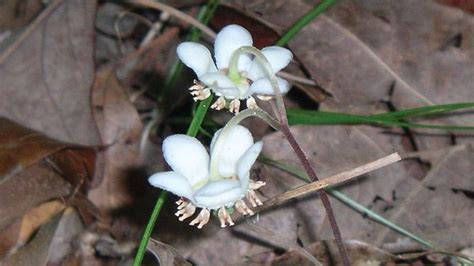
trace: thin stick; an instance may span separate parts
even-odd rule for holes
[[[302,84],[307,85],[313,86],[317,86],[317,83],[314,81],[313,80],[298,76],[284,71],[281,71],[277,73],[277,76],[279,76],[287,80],[288,80]]]
[[[318,191],[329,186],[331,186],[342,183],[364,174],[386,166],[401,160],[400,154],[396,153],[387,156],[366,164],[355,168],[332,176],[324,179],[320,181],[316,181],[299,187],[278,195],[268,200],[261,206],[255,209],[255,214],[256,213],[287,201],[293,198],[299,197],[307,194],[313,192]]]
[[[165,12],[169,13],[170,15],[180,19],[190,24],[199,29],[204,33],[214,39],[217,34],[208,27],[196,19],[192,17],[183,12],[165,4],[148,0],[130,0],[129,3],[133,4],[137,4],[146,7],[159,10]]]
[[[47,6],[45,10],[23,31],[13,43],[6,48],[2,54],[0,54],[0,64],[1,64],[20,46],[26,39],[39,25],[42,21],[51,15],[51,13],[64,1],[62,0],[56,0]]]

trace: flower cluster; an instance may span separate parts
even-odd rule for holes
[[[221,130],[216,132],[211,144],[210,157],[203,145],[195,138],[180,134],[167,137],[163,143],[163,151],[165,160],[174,171],[156,173],[149,178],[149,182],[154,186],[171,192],[183,198],[177,202],[179,211],[175,213],[182,221],[193,215],[198,207],[202,209],[196,218],[191,221],[190,225],[198,224],[199,229],[209,221],[210,210],[218,210],[218,215],[222,227],[234,224],[225,208],[233,207],[243,215],[251,214],[253,213],[243,200],[244,196],[253,207],[262,204],[254,191],[266,184],[262,181],[256,182],[249,178],[250,169],[262,149],[262,142],[253,143],[253,138],[249,130],[242,126],[238,125],[231,128],[223,140],[219,141]],[[213,164],[217,167],[212,169]]]
[[[262,148],[262,142],[254,143],[252,135],[249,130],[237,124],[248,114],[238,114],[240,109],[240,100],[246,100],[247,108],[258,108],[252,94],[261,99],[270,99],[275,90],[285,94],[289,89],[288,82],[280,78],[275,79],[274,75],[288,64],[292,58],[292,53],[284,48],[273,46],[258,50],[252,46],[252,37],[247,30],[237,25],[228,25],[217,34],[214,46],[216,63],[212,58],[210,51],[200,43],[186,42],[179,45],[177,51],[179,58],[196,73],[199,80],[190,89],[195,101],[208,98],[213,93],[220,97],[211,107],[218,110],[226,108],[237,115],[224,128],[216,132],[212,140],[209,154],[204,146],[195,138],[180,134],[167,137],[163,143],[164,158],[173,171],[155,173],[149,179],[150,185],[172,192],[182,198],[177,202],[178,208],[176,214],[181,222],[195,214],[197,208],[201,208],[200,213],[189,223],[201,228],[210,220],[210,211],[216,210],[222,227],[234,224],[227,210],[232,207],[245,216],[254,213],[247,205],[248,202],[253,208],[262,204],[255,191],[266,184],[263,182],[250,179],[250,170]],[[257,115],[258,110],[252,110],[252,115]]]
[[[269,78],[265,74],[265,69],[257,59],[248,54],[242,54],[237,60],[235,66],[232,66],[232,56],[239,48],[244,47],[252,46],[253,42],[252,37],[246,29],[237,25],[230,25],[225,27],[217,34],[214,45],[214,49],[216,62],[214,63],[210,52],[206,47],[201,44],[193,42],[185,42],[180,44],[177,49],[177,53],[182,62],[194,71],[199,80],[190,89],[195,100],[202,100],[207,98],[211,95],[211,91],[220,98],[210,107],[217,110],[225,108],[228,100],[230,100],[228,107],[231,112],[238,113],[240,109],[240,100],[247,99],[247,107],[252,108],[256,108],[256,104],[255,100],[252,96],[253,94],[262,99],[267,99],[274,94]],[[273,72],[276,73],[288,65],[292,58],[292,54],[288,49],[276,46],[272,46],[261,49],[262,53],[270,64]],[[286,93],[289,89],[289,85],[287,81],[277,77],[277,81],[281,94]],[[237,68],[234,73],[229,70],[233,67]]]

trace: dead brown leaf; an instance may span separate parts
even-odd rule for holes
[[[14,33],[20,28],[26,25],[42,8],[42,4],[40,0],[10,0],[6,1],[0,1],[0,33],[10,32],[10,34]]]
[[[58,264],[71,250],[72,241],[82,227],[79,217],[72,207],[57,215],[51,220],[40,228],[38,232],[30,242],[13,254],[2,261],[2,265],[47,265]]]
[[[143,125],[135,107],[129,100],[127,95],[117,79],[115,75],[115,67],[112,65],[108,65],[97,72],[96,79],[92,92],[92,101],[94,108],[94,116],[96,120],[103,143],[109,146],[104,151],[105,160],[103,180],[99,187],[91,191],[90,196],[91,200],[100,208],[104,210],[112,210],[129,206],[135,201],[134,197],[130,192],[130,178],[139,178],[130,175],[132,170],[142,164],[139,152],[139,142],[141,135]]]
[[[84,197],[82,193],[86,192],[94,171],[95,155],[95,150],[87,147],[65,143],[50,138],[36,131],[23,127],[4,118],[0,118],[0,208],[0,233],[10,240],[3,242],[0,251],[2,256],[13,248],[22,246],[30,237],[40,225],[48,221],[54,214],[63,209],[65,204],[77,205],[85,215],[92,207],[82,203],[79,199]],[[74,199],[69,202],[65,199],[70,195]],[[44,203],[57,198],[61,198],[61,200]]]
[[[0,244],[0,258],[3,258],[8,252],[12,252],[14,248],[23,246],[37,229],[43,224],[47,222],[65,208],[65,206],[60,200],[54,200],[42,204],[30,210],[18,221],[9,225],[3,230],[0,231],[0,238],[3,240]]]
[[[173,247],[166,244],[150,238],[150,241],[147,247],[148,251],[152,253],[159,262],[160,265],[169,265],[184,266],[188,266],[193,265],[190,263],[176,251]]]
[[[474,151],[472,145],[464,145],[452,149],[443,155],[437,164],[432,168],[423,181],[412,187],[412,191],[398,205],[388,218],[433,244],[436,248],[447,250],[455,250],[471,245],[474,241],[474,225],[471,220],[474,215],[474,206],[473,202],[474,188],[472,177],[474,170]],[[380,245],[396,241],[397,237],[385,230],[379,234],[376,244]]]
[[[395,256],[374,246],[355,240],[345,241],[345,245],[348,251],[351,263],[351,265],[357,265],[361,266],[366,265],[386,265],[395,260]],[[247,264],[260,265],[314,265],[294,250],[290,250],[282,255],[275,255],[274,251],[255,255],[249,258],[247,262],[239,264],[237,265],[249,265]],[[305,247],[309,253],[316,257],[322,264],[320,265],[342,265],[338,251],[334,241],[319,241],[311,244]]]
[[[367,114],[388,111],[385,101],[389,101],[398,109],[402,109],[434,104],[474,101],[474,91],[472,87],[474,77],[471,73],[474,66],[474,41],[473,37],[474,18],[464,12],[428,1],[414,5],[412,1],[372,1],[361,0],[353,1],[339,2],[307,26],[289,43],[289,47],[303,63],[316,80],[320,84],[333,95],[320,105],[322,110]],[[314,5],[317,1],[294,1],[290,6],[283,1],[271,2],[259,1],[248,4],[240,2],[234,5],[246,10],[259,14],[263,14],[263,18],[280,27],[287,28]],[[419,149],[436,149],[450,144],[449,135],[439,134],[419,135],[415,139]],[[433,122],[472,124],[474,117],[465,115]],[[426,130],[417,130],[417,132],[433,132]]]
[[[26,126],[48,134],[51,138],[82,144],[100,144],[100,140],[92,117],[90,105],[90,87],[92,83],[94,74],[93,57],[93,26],[95,6],[95,0],[82,1],[78,0],[59,0],[51,2],[45,9],[43,16],[39,15],[14,45],[15,50],[7,49],[0,56],[0,75],[2,79],[0,86],[0,113],[8,118]]]

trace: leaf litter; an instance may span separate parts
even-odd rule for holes
[[[189,111],[187,99],[173,98],[156,103],[156,85],[145,80],[152,75],[161,84],[172,59],[176,42],[176,26],[171,32],[168,24],[144,52],[137,47],[149,28],[143,21],[159,21],[159,14],[145,9],[131,10],[127,19],[121,26],[122,38],[118,38],[110,24],[116,15],[127,10],[128,5],[103,3],[98,4],[96,62],[100,67],[94,68],[94,43],[92,39],[96,1],[63,0],[50,2],[35,18],[14,50],[4,50],[0,62],[1,86],[0,113],[3,118],[0,123],[0,238],[9,239],[0,246],[0,255],[6,264],[37,262],[41,264],[81,261],[94,264],[130,262],[134,255],[133,249],[157,195],[146,184],[147,169],[164,169],[158,146],[161,138],[173,132],[183,132],[179,124],[171,123],[174,115]],[[307,26],[289,44],[297,59],[328,95],[312,94],[312,101],[325,98],[320,104],[320,110],[368,114],[425,105],[474,100],[471,70],[473,66],[472,32],[473,16],[463,10],[426,1],[414,6],[408,0],[397,3],[359,0],[339,3]],[[472,246],[472,177],[472,133],[450,134],[438,131],[404,130],[361,126],[293,126],[292,131],[306,151],[321,177],[326,177],[368,162],[395,151],[407,154],[426,151],[435,154],[418,160],[409,159],[371,173],[337,188],[353,199],[433,244],[436,248],[454,252]],[[317,196],[312,194],[289,202],[240,223],[230,230],[220,230],[216,222],[203,231],[197,231],[176,220],[171,211],[173,198],[169,199],[157,223],[154,236],[162,242],[152,242],[149,250],[169,263],[226,264],[303,264],[308,263],[339,264],[327,219]],[[354,263],[393,262],[400,258],[391,254],[419,251],[422,247],[332,199],[337,219]],[[314,1],[294,1],[290,6],[283,1],[223,2],[237,12],[234,22],[242,19],[239,11],[259,19],[259,31],[272,28],[263,40],[283,31],[314,5]],[[261,163],[252,175],[267,182],[262,195],[267,199],[305,183],[290,175]],[[298,161],[280,135],[249,123],[265,141],[264,155],[296,165]],[[468,113],[430,120],[472,125],[472,114]],[[289,102],[295,106],[307,106],[308,99],[289,94]],[[406,260],[410,261],[436,259],[420,254]],[[117,60],[131,64],[117,71]],[[221,120],[220,115],[211,111],[210,119]],[[180,78],[181,84],[191,84],[191,79]],[[109,50],[115,44],[127,49]],[[295,75],[303,75],[295,63]],[[157,55],[143,57],[147,52]],[[105,257],[95,257],[97,251]],[[226,10],[216,13],[225,16]]]

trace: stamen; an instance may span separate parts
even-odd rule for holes
[[[261,200],[259,199],[254,190],[250,190],[250,188],[246,193],[245,198],[249,201],[252,206],[252,207],[256,207],[263,204]]]
[[[231,218],[229,214],[227,212],[225,208],[226,207],[221,207],[218,212],[218,217],[220,221],[221,225],[221,228],[225,228],[227,225],[232,226],[234,225],[234,223]]]
[[[206,88],[205,89],[195,90],[190,93],[192,96],[196,96],[192,98],[194,101],[207,99],[211,94],[211,93],[210,89]]]
[[[194,226],[192,225],[198,224],[197,228],[200,229],[206,224],[207,224],[210,218],[210,212],[209,210],[204,208],[204,210],[203,208],[195,219],[191,221],[189,225]]]
[[[177,209],[180,210],[186,207],[189,203],[188,201],[180,200],[180,204],[179,202]]]
[[[185,207],[174,214],[177,216],[178,216],[180,221],[183,221],[194,214],[196,209],[196,207],[191,203],[187,203]]]
[[[266,185],[266,182],[260,181],[255,181],[251,179],[250,178],[248,188],[251,190],[256,190]]]
[[[232,100],[229,106],[229,110],[230,112],[235,114],[236,116],[239,113],[240,109],[240,100],[236,98],[237,99]]]
[[[196,80],[193,81],[194,85],[189,88],[188,90],[193,91],[198,90],[202,90],[206,87],[203,84]]]
[[[235,207],[237,211],[243,215],[252,215],[253,213],[253,212],[246,204],[243,200],[239,200],[235,203]]]
[[[253,97],[249,97],[246,102],[247,108],[252,109],[257,109],[259,108],[257,104],[255,99]]]
[[[210,108],[217,110],[221,110],[221,109],[225,108],[225,102],[226,104],[225,98],[221,96],[221,97],[218,98],[214,103],[215,104],[212,104]]]

